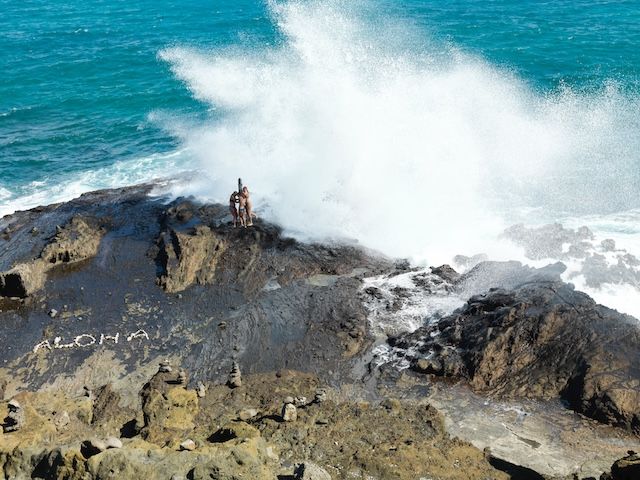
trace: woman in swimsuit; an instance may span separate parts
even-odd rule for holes
[[[240,224],[245,227],[246,227],[246,197],[244,196],[244,192],[238,195],[239,203],[239,214]]]
[[[238,211],[236,207],[236,203],[238,203],[238,196],[239,198],[238,192],[234,191],[231,195],[229,201],[229,209],[233,219],[233,224],[234,228],[237,227],[238,217]]]

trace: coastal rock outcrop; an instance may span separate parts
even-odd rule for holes
[[[15,478],[53,478],[95,480],[109,478],[163,480],[170,478],[242,478],[259,479],[298,478],[319,480],[361,478],[412,480],[421,476],[446,480],[508,480],[508,475],[492,467],[481,451],[470,444],[451,437],[445,432],[443,419],[435,409],[424,402],[413,401],[382,403],[353,398],[353,391],[335,392],[329,397],[344,399],[338,403],[328,399],[299,409],[297,422],[282,423],[276,416],[284,392],[296,392],[297,396],[311,396],[319,384],[318,378],[301,372],[284,371],[279,374],[245,375],[242,395],[222,384],[210,386],[208,393],[194,413],[192,427],[188,433],[155,430],[152,435],[144,432],[123,439],[96,434],[97,425],[78,421],[84,403],[61,393],[45,392],[25,396],[25,401],[44,416],[50,408],[68,407],[72,423],[63,431],[43,428],[49,421],[33,417],[32,427],[0,436],[0,477]],[[159,410],[172,410],[173,391],[186,389],[165,382],[172,372],[159,372],[143,389],[143,397],[152,389],[167,396],[167,403],[156,402]],[[246,421],[238,421],[236,411],[249,409],[256,405],[264,415],[255,415]],[[34,428],[39,421],[41,434],[36,441]],[[148,412],[150,402],[144,401],[143,408]],[[166,416],[156,415],[149,424]]]
[[[173,293],[181,291],[194,283],[203,284],[212,283],[215,278],[217,265],[226,247],[225,242],[208,227],[200,224],[191,231],[181,232],[171,229],[162,233],[159,242],[160,253],[157,260],[162,267],[162,272],[158,279],[158,284],[168,292]]]
[[[192,431],[195,426],[195,418],[198,413],[198,397],[196,392],[176,385],[175,375],[170,372],[159,371],[145,384],[140,393],[144,423],[141,432],[142,437],[149,442],[162,444],[181,443],[177,440]]]
[[[559,282],[560,264],[538,271],[512,262],[501,264],[486,262],[461,275],[448,266],[420,269],[349,244],[307,244],[286,237],[278,227],[258,219],[250,230],[230,226],[227,207],[146,195],[153,185],[89,193],[73,201],[0,218],[0,271],[41,260],[61,267],[47,269],[44,287],[23,298],[0,298],[0,381],[6,380],[5,397],[17,399],[25,410],[24,428],[0,435],[0,470],[9,476],[95,479],[108,477],[205,478],[220,476],[251,478],[292,477],[295,463],[312,461],[334,478],[376,478],[507,479],[503,473],[492,468],[478,449],[447,434],[441,418],[422,396],[436,386],[429,376],[409,374],[405,369],[385,368],[382,363],[392,349],[382,350],[376,335],[438,322],[467,298],[494,285],[508,292],[525,283]],[[442,344],[451,358],[419,350],[435,337],[407,354],[421,370],[473,378],[460,347]],[[535,388],[555,399],[557,371],[577,371],[562,363],[546,367]],[[588,352],[618,347],[606,324],[580,352],[592,363]],[[608,447],[588,471],[599,473],[635,443]],[[99,240],[72,254],[73,229],[84,239],[83,221]],[[601,399],[616,420],[625,415],[621,396],[606,388],[615,400]],[[226,384],[232,360],[242,372],[241,385],[231,388]],[[80,447],[89,438],[106,447],[86,458]],[[296,420],[282,422],[283,399],[290,396]],[[637,373],[627,378],[614,371],[613,383],[626,389]],[[400,322],[392,329],[378,329],[394,314]],[[197,448],[180,451],[180,444],[189,438]],[[479,379],[487,377],[490,363],[478,367]],[[1,402],[0,418],[8,416],[7,404]],[[122,448],[106,448],[109,437]],[[500,393],[508,396],[511,387],[507,381]],[[46,248],[57,236],[59,247]],[[631,416],[618,424],[634,423]],[[492,376],[491,387],[501,383]],[[525,345],[517,335],[516,346]]]
[[[418,371],[440,375],[466,378],[475,391],[506,396],[519,396],[543,399],[561,398],[569,403],[573,409],[595,419],[640,433],[640,382],[637,368],[640,363],[640,330],[635,319],[598,305],[585,294],[575,291],[570,285],[556,281],[535,281],[510,289],[496,289],[471,297],[462,308],[437,322],[391,340],[392,345],[410,352],[414,367]]]
[[[78,263],[96,255],[102,237],[104,233],[104,228],[99,226],[96,219],[74,216],[62,227],[57,227],[55,234],[44,247],[36,259],[16,264],[10,269],[0,273],[0,296],[24,298],[32,294],[43,287],[47,272],[58,265]]]

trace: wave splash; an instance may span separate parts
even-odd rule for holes
[[[564,87],[553,93],[540,93],[514,75],[479,59],[426,38],[403,20],[367,16],[368,11],[338,2],[270,2],[271,15],[283,40],[276,46],[239,47],[206,52],[188,48],[167,48],[159,54],[196,97],[215,108],[219,116],[182,136],[210,178],[191,192],[224,201],[240,175],[255,192],[263,213],[300,237],[315,239],[331,237],[351,238],[388,254],[439,262],[449,261],[454,254],[484,252],[494,257],[514,257],[517,253],[496,241],[496,235],[515,218],[522,220],[522,212],[536,211],[551,219],[561,214],[612,211],[637,202],[637,153],[640,149],[639,99],[624,94],[611,83],[595,93],[576,92]]]

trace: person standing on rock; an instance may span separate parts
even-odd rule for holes
[[[237,191],[234,191],[231,195],[229,201],[229,209],[232,216],[234,229],[236,226],[237,228],[238,218],[238,211],[236,207],[236,203],[239,203],[239,195]]]
[[[253,226],[253,219],[256,215],[253,213],[251,200],[250,195],[248,188],[245,185],[242,190],[241,198],[244,197],[246,209],[246,226]]]
[[[238,195],[239,207],[239,217],[240,225],[244,227],[246,227],[246,197],[245,197],[243,192],[241,191],[242,192]]]

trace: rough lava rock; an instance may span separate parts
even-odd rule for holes
[[[35,259],[17,263],[8,270],[0,273],[0,296],[25,298],[42,288],[46,280],[46,273],[57,265],[72,264],[86,260],[96,255],[104,230],[98,223],[96,219],[73,216],[64,227],[56,227],[56,234],[49,240],[40,253]],[[15,241],[19,241],[19,238],[6,240],[9,245]]]
[[[412,353],[414,367],[417,371],[466,378],[474,390],[491,394],[529,397],[543,399],[561,398],[577,411],[602,422],[619,426],[640,433],[640,331],[637,320],[597,304],[585,294],[575,291],[569,284],[532,278],[530,282],[508,289],[499,288],[471,297],[463,307],[434,324],[390,340],[391,344]]]
[[[374,277],[412,276],[416,294],[468,296],[495,286],[505,289],[477,298],[454,318],[445,318],[438,329],[422,330],[397,342],[416,348],[416,369],[477,380],[476,388],[506,394],[519,389],[545,398],[560,394],[585,412],[591,408],[613,423],[634,428],[638,417],[631,407],[637,387],[637,343],[630,325],[558,281],[561,263],[542,271],[511,264],[482,263],[461,276],[445,265],[427,273],[350,244],[306,244],[287,237],[277,226],[258,220],[251,229],[233,229],[226,206],[149,196],[153,184],[86,194],[69,202],[16,213],[0,219],[0,267],[3,291],[0,297],[0,379],[5,397],[19,401],[25,412],[24,428],[0,435],[0,472],[9,478],[55,478],[93,480],[108,478],[291,478],[295,462],[313,462],[336,479],[356,478],[508,479],[507,474],[492,467],[480,450],[447,434],[441,415],[422,397],[428,379],[395,371],[400,378],[392,384],[371,366],[375,336],[367,306],[366,281]],[[281,422],[282,399],[289,395],[300,405],[295,422]],[[242,371],[242,383],[233,389],[225,385],[229,367],[234,360]],[[189,437],[198,445],[195,451],[179,451],[179,444]],[[545,297],[543,285],[552,285],[565,299]],[[382,401],[381,392],[389,387],[399,399]],[[524,278],[537,294],[519,290]],[[8,415],[8,404],[0,401],[0,419]],[[122,448],[100,448],[103,438]],[[88,439],[99,439],[95,450],[84,443]],[[392,295],[408,295],[408,288],[397,288]],[[469,319],[463,329],[455,318]],[[617,369],[604,371],[605,360]],[[604,318],[588,317],[594,309]]]

